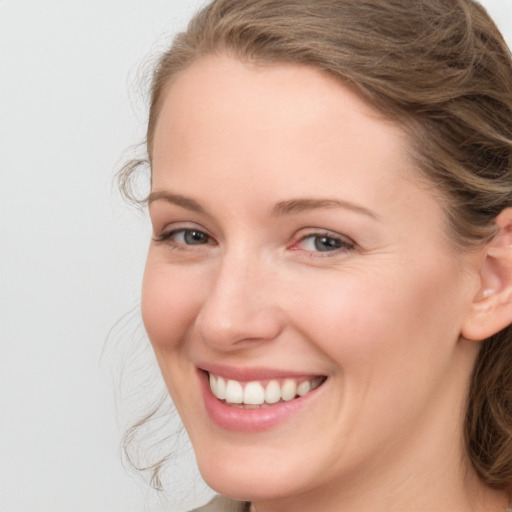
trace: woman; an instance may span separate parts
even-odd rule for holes
[[[142,307],[144,322],[164,379],[193,444],[199,468],[207,483],[223,496],[203,510],[308,511],[506,511],[512,487],[512,342],[509,325],[512,317],[512,65],[506,44],[482,7],[471,0],[319,0],[217,0],[202,10],[162,57],[154,74],[147,138],[152,190],[147,200],[154,231],[144,277]],[[139,162],[127,166],[121,178],[125,189]]]

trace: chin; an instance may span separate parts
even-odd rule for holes
[[[222,495],[238,501],[252,501],[268,499],[275,499],[284,496],[294,495],[295,491],[289,484],[294,478],[293,473],[285,468],[271,468],[267,465],[256,467],[252,464],[229,466],[228,459],[221,464],[200,464],[200,471],[206,483],[217,492]]]
[[[217,492],[234,500],[247,501],[268,500],[301,494],[307,489],[319,483],[312,482],[315,469],[314,465],[307,466],[291,453],[258,446],[258,441],[254,440],[253,446],[237,447],[235,442],[232,446],[225,446],[221,453],[209,450],[203,451],[196,450],[198,466],[202,476],[206,483]]]

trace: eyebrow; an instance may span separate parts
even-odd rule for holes
[[[358,213],[363,214],[375,219],[380,218],[376,213],[362,206],[348,201],[335,199],[299,198],[279,202],[271,208],[271,214],[274,216],[281,216],[293,214],[313,209],[326,208],[344,208]]]
[[[344,200],[324,198],[298,198],[277,202],[270,210],[272,216],[277,217],[295,214],[314,209],[329,208],[344,208],[370,217],[376,219],[379,217],[376,213],[360,205]],[[194,199],[178,194],[165,191],[156,191],[151,193],[148,198],[148,205],[158,200],[164,201],[198,213],[206,213],[205,209]]]
[[[167,202],[198,213],[205,213],[204,208],[195,200],[182,195],[169,192],[165,191],[156,191],[150,193],[147,201],[149,205],[154,202],[158,200],[162,200]]]

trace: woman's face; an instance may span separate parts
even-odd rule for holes
[[[459,254],[451,247],[443,210],[411,162],[404,133],[331,77],[307,67],[292,65],[254,65],[221,56],[204,58],[185,71],[169,89],[155,130],[152,166],[152,192],[149,209],[154,229],[143,284],[143,318],[166,384],[193,443],[202,475],[215,490],[235,498],[261,500],[300,497],[315,502],[347,489],[402,477],[406,481],[418,464],[433,481],[452,471],[451,462],[461,463],[460,427],[466,389],[478,344],[460,339],[462,325],[479,287],[476,256]]]

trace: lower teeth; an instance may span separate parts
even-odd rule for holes
[[[238,408],[249,409],[257,409],[269,407],[271,404],[264,403],[259,405],[243,404],[235,404],[227,402],[223,399],[223,403],[232,407]]]
[[[286,401],[281,399],[277,402],[270,404],[264,402],[261,404],[253,405],[255,404],[233,403],[228,402],[225,400],[220,400],[226,405],[238,408],[249,409],[256,409],[269,407],[273,405],[276,405],[280,403],[285,403]],[[292,401],[298,398],[302,398],[299,396],[297,396],[290,401]]]

